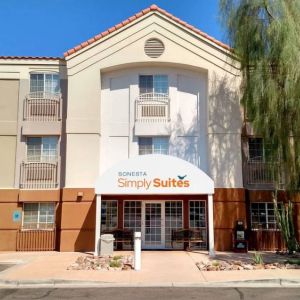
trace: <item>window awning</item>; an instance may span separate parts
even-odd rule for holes
[[[152,154],[150,155],[140,155],[120,162],[105,172],[97,179],[95,187],[96,194],[101,195],[178,195],[189,195],[214,194],[214,182],[205,172],[188,162],[179,158],[166,155]]]

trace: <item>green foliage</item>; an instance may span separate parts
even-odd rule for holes
[[[242,75],[242,102],[244,106],[247,118],[251,121],[257,134],[261,135],[268,144],[272,145],[268,160],[276,162],[280,161],[280,164],[274,163],[273,172],[277,190],[280,186],[281,176],[283,172],[286,186],[289,191],[298,191],[300,186],[300,72],[300,0],[220,0],[220,8],[222,20],[228,32],[229,44],[234,50],[234,56],[239,59]]]
[[[274,204],[275,212],[277,223],[280,229],[288,250],[291,254],[295,251],[299,251],[299,245],[296,239],[294,224],[293,219],[293,205],[291,201],[290,200],[286,206],[282,205],[280,208],[277,202],[276,197],[274,197]]]
[[[215,260],[213,261],[212,262],[212,266],[216,267],[220,266],[220,262],[216,260]]]
[[[120,268],[122,265],[120,261],[118,260],[112,260],[111,262],[110,260],[109,266],[112,268]]]
[[[253,261],[255,264],[259,264],[260,265],[264,264],[262,254],[258,252],[255,252],[253,257]]]
[[[285,262],[288,264],[296,265],[300,265],[300,259],[289,259]]]
[[[114,260],[119,260],[123,257],[120,255],[116,255],[118,256],[114,256],[113,259]]]

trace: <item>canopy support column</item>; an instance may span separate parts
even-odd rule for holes
[[[208,223],[209,235],[209,256],[213,257],[215,256],[214,241],[214,226],[213,209],[213,195],[209,194],[208,197],[208,217],[209,225]]]
[[[97,194],[96,197],[96,216],[95,233],[95,248],[94,255],[96,256],[100,255],[100,245],[101,227],[101,195]]]

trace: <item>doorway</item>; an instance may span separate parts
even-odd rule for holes
[[[161,249],[165,248],[165,206],[163,201],[158,201],[144,202],[143,200],[142,205],[142,249]]]

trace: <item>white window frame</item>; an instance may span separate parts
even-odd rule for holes
[[[30,75],[29,80],[30,78],[30,86],[29,84],[30,93],[46,93],[60,94],[61,90],[60,81],[60,76],[58,72],[44,72],[40,71],[42,72],[31,72]],[[31,75],[43,75],[43,91],[31,91]],[[50,91],[46,91],[46,75],[52,75],[52,79],[51,81],[53,84],[53,75],[59,76],[58,77],[58,87],[59,87],[57,92],[53,91],[49,92]]]
[[[125,226],[125,203],[128,202],[128,203],[131,202],[140,202],[141,206],[140,205],[141,211],[141,220],[140,218],[141,224],[141,231],[142,229],[142,225],[143,227],[142,220],[142,200],[124,200],[123,203],[123,227],[124,229],[133,230],[133,229],[134,228]],[[135,217],[135,221],[136,223],[136,219]],[[136,209],[136,206],[135,207]]]
[[[24,231],[38,231],[36,230],[50,231],[54,230],[56,225],[56,202],[24,202],[23,205],[22,210],[23,208],[22,215],[22,225],[21,230]],[[37,225],[36,228],[24,228],[25,207],[26,203],[27,204],[38,204],[38,215],[37,220],[39,221],[35,224]],[[52,204],[54,208],[53,219],[53,223],[44,222],[40,222],[40,208],[41,204]],[[40,228],[40,224],[42,223],[43,224],[53,224],[53,228]]]
[[[269,201],[270,202],[265,202],[261,201],[263,202],[251,202],[250,205],[251,226],[251,231],[280,231],[280,230],[277,224],[275,212],[275,205],[273,209],[274,211],[274,215],[275,223],[273,223],[269,222],[268,214],[268,210],[267,205],[269,204],[273,204],[274,206],[274,203]],[[266,215],[266,228],[253,228],[253,223],[252,204],[264,204],[264,211]],[[275,224],[274,228],[269,228],[269,224]],[[262,223],[257,223],[259,224],[261,224]],[[278,204],[281,205],[281,203]],[[258,222],[254,222],[256,223]]]
[[[248,139],[248,160],[251,162],[263,162],[261,163],[267,162],[266,155],[266,144],[263,138],[255,136],[249,136]],[[260,158],[259,156],[252,158],[250,156],[250,139],[260,139],[262,143],[262,154]],[[268,150],[268,147],[267,148]]]
[[[169,76],[166,74],[139,74],[139,85],[138,83],[139,91],[139,95],[141,95],[149,93],[156,93],[154,89],[155,89],[154,85],[154,81],[156,76],[166,76],[167,80],[168,87],[167,92],[168,93],[163,93],[161,94],[169,95],[169,90],[170,86],[169,81]],[[143,93],[141,93],[140,88],[140,77],[143,76],[152,76],[153,80],[153,87],[151,92]]]
[[[46,162],[54,163],[58,161],[59,153],[59,143],[60,139],[59,136],[54,136],[50,135],[52,136],[27,136],[26,139],[26,161],[29,162],[35,162],[39,163]],[[30,139],[31,138],[40,138],[41,140],[41,152],[39,161],[30,159],[28,153],[28,139]],[[50,157],[49,155],[47,160],[45,157],[43,157],[43,148],[44,146],[43,139],[48,138],[49,138],[52,137],[56,138],[56,155],[55,159],[51,160],[49,159]]]
[[[160,154],[169,155],[170,151],[170,145],[169,140],[170,142],[170,137],[168,136],[158,136],[144,137],[140,136],[138,139],[138,154],[141,155],[148,155],[146,154],[141,154],[140,151],[140,139],[151,139],[151,153],[148,154]],[[165,139],[167,142],[168,147],[167,149],[167,153],[161,153],[161,151],[158,153],[154,151],[155,149],[155,144],[154,140],[157,139]]]
[[[172,247],[167,247],[166,242],[166,229],[168,228],[172,229],[174,228],[172,227],[167,227],[166,224],[166,202],[181,202],[182,213],[181,216],[182,227],[181,229],[184,229],[184,205],[183,200],[165,200],[164,207],[165,205],[165,225],[164,223],[165,229],[165,244],[166,249],[172,249]],[[179,242],[180,243],[176,242],[175,245],[178,244],[178,248],[182,248],[183,247],[183,243]],[[173,229],[180,229],[179,227],[177,228],[177,227]],[[172,240],[171,241],[171,246],[172,244]],[[176,245],[175,248],[176,250]],[[172,236],[170,237],[172,238]],[[172,232],[171,233],[172,235]]]
[[[117,218],[116,227],[108,229],[103,230],[102,228],[102,207],[101,209],[101,220],[100,224],[101,232],[103,231],[103,232],[117,229],[119,225],[119,219],[118,221],[119,211],[119,201],[115,199],[107,199],[109,200],[104,199],[103,201],[102,199],[102,205],[101,205],[103,208],[103,202],[114,202],[118,205],[116,205],[117,209],[116,214]]]
[[[205,230],[205,237],[202,238],[205,238],[204,242],[199,245],[198,248],[198,249],[202,250],[207,249],[208,243],[208,210],[207,212],[208,203],[206,200],[198,199],[194,199],[192,200],[188,200],[188,213],[189,225],[189,229],[194,229]],[[205,227],[192,227],[191,224],[190,211],[191,213],[191,202],[203,202],[204,204],[205,225]]]
[[[207,201],[205,200],[201,200],[195,199],[197,200],[189,200],[188,210],[189,214],[189,228],[194,229],[200,228],[201,229],[206,229],[206,233],[208,229],[208,224],[207,207]],[[193,227],[191,226],[190,209],[191,208],[190,203],[192,202],[202,202],[204,203],[205,215],[205,227]]]

